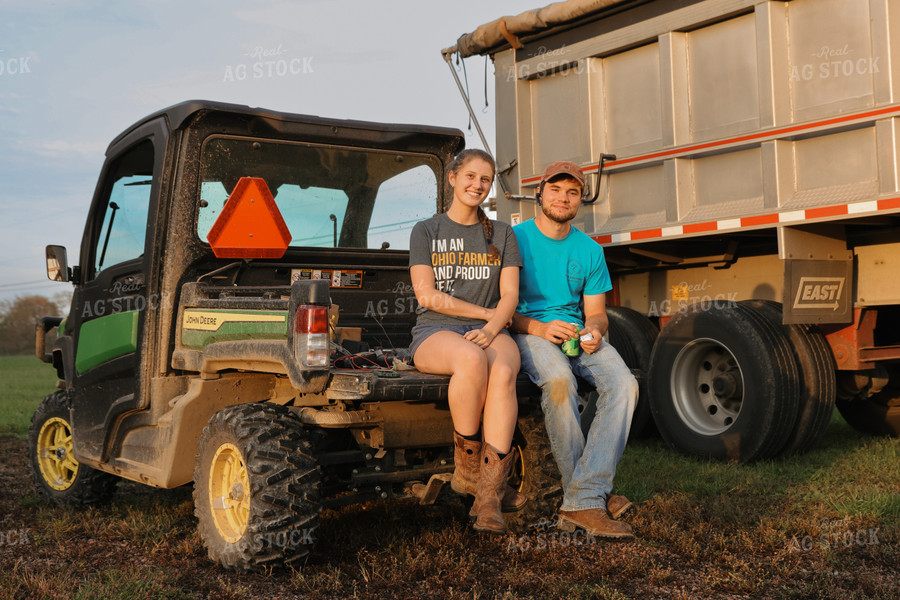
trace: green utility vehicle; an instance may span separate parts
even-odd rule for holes
[[[111,142],[85,227],[78,266],[69,266],[65,247],[47,246],[48,277],[75,284],[69,316],[42,318],[37,329],[37,356],[57,368],[60,390],[46,398],[35,413],[28,442],[35,480],[44,496],[55,503],[86,504],[108,500],[119,477],[166,489],[193,483],[196,517],[210,557],[226,567],[249,569],[297,564],[310,553],[321,508],[380,498],[411,497],[433,503],[453,469],[452,426],[446,401],[449,378],[423,374],[409,367],[408,344],[417,306],[408,275],[408,238],[412,224],[447,208],[445,164],[465,145],[462,133],[451,129],[332,120],[196,100],[172,106],[138,122]],[[512,482],[533,499],[516,518],[524,520],[550,509],[561,496],[554,465],[528,382],[524,382],[517,443],[524,456]],[[59,335],[52,348],[45,348],[45,334],[56,327]]]

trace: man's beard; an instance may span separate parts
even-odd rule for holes
[[[572,220],[577,214],[577,208],[565,213],[561,213],[553,214],[552,209],[548,206],[542,206],[542,213],[550,220],[560,224],[564,224]]]

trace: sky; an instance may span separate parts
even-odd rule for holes
[[[35,293],[49,296],[72,289],[71,284],[47,281],[43,249],[48,243],[67,246],[70,264],[76,264],[84,223],[108,143],[122,130],[152,112],[188,99],[206,99],[325,117],[457,127],[465,132],[467,147],[482,147],[448,67],[439,51],[485,22],[547,4],[508,0],[436,2],[429,0],[194,1],[0,0],[0,301]],[[476,113],[492,147],[494,135],[492,65],[488,61],[488,88],[485,92],[485,58],[476,56],[465,61],[470,93]]]

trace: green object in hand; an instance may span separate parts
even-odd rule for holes
[[[577,334],[569,339],[563,342],[561,347],[564,354],[571,357],[575,357],[579,355],[581,351],[580,346],[580,340]],[[572,324],[578,327],[577,322]]]

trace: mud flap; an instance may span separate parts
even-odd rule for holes
[[[800,260],[786,259],[784,263],[784,299],[783,304],[784,324],[852,323],[853,319],[852,312],[852,302],[853,260]]]

